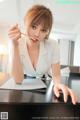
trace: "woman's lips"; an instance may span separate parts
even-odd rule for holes
[[[36,39],[32,39],[32,38],[30,39],[34,42],[38,42],[40,40]]]

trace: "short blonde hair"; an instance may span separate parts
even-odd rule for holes
[[[42,24],[44,29],[49,30],[49,34],[50,33],[52,26],[53,20],[52,13],[49,8],[46,7],[42,5],[34,5],[34,7],[33,5],[31,9],[29,9],[24,18],[24,22],[26,23],[26,21],[29,26],[34,25]]]

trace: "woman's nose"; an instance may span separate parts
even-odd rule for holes
[[[36,30],[35,32],[35,36],[37,36],[37,38],[40,34],[40,30]]]

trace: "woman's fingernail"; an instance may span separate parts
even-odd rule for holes
[[[76,105],[76,102],[73,102],[74,105]]]
[[[59,94],[56,94],[57,97],[59,97]]]
[[[67,98],[64,98],[64,102],[67,102]]]

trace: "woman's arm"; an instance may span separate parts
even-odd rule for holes
[[[16,82],[17,83],[21,83],[24,78],[23,70],[21,61],[20,57],[19,48],[18,46],[13,45],[13,54],[12,67],[12,74]]]
[[[18,27],[18,25],[16,25],[12,27],[9,31],[9,36],[12,41],[13,47],[13,53],[12,66],[12,74],[16,82],[17,83],[21,83],[24,78],[23,70],[21,61],[20,57],[19,48],[19,41],[18,41],[21,37],[21,33]]]
[[[61,77],[60,68],[60,64],[58,63],[54,64],[52,66],[52,76],[55,84],[57,84],[61,83]]]
[[[52,74],[54,82],[54,92],[57,97],[59,97],[61,91],[62,91],[64,98],[64,102],[67,102],[68,96],[69,94],[71,97],[73,105],[74,104],[76,104],[77,100],[78,102],[76,94],[72,91],[74,90],[72,90],[67,86],[63,84],[61,84],[61,78],[60,69],[60,65],[58,62],[57,64],[53,64],[52,67]]]

